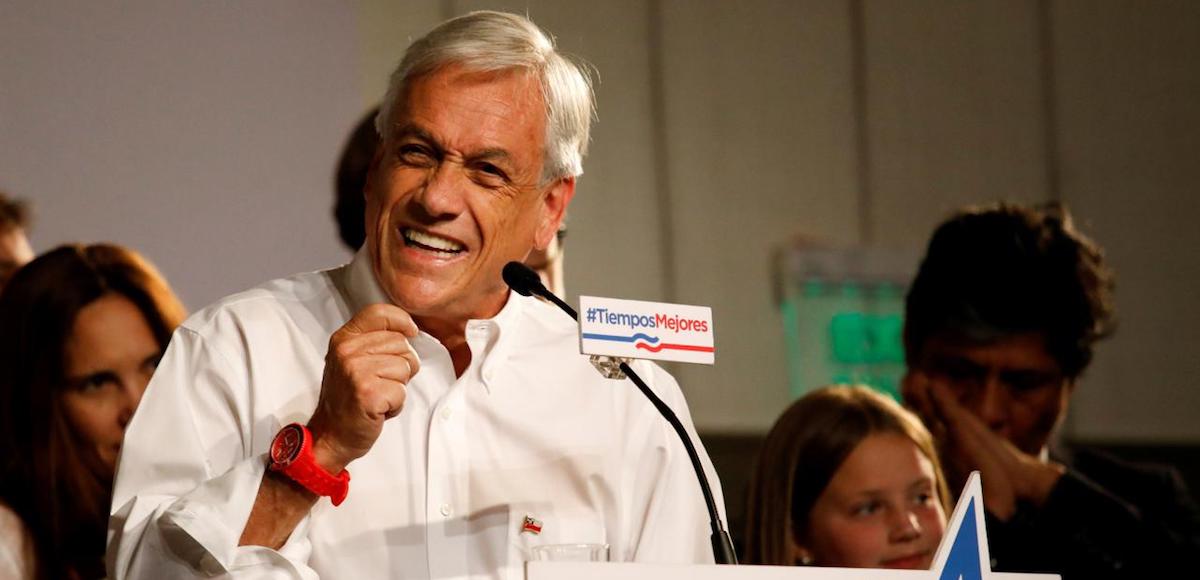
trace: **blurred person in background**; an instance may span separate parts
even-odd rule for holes
[[[1050,441],[1092,356],[1094,343],[1113,332],[1113,276],[1099,247],[1075,228],[1068,210],[1058,204],[1036,207],[1003,204],[962,210],[936,229],[907,297],[904,335],[908,372],[903,382],[904,401],[918,411],[934,434],[952,486],[960,485],[972,469],[981,471],[992,567],[998,571],[1057,572],[1066,580],[1085,578],[1148,578],[1155,571],[1177,569],[1200,543],[1200,514],[1175,470],[1129,464],[1096,452],[1051,448]]]
[[[542,282],[551,293],[561,297],[565,295],[565,287],[563,274],[564,250],[564,243],[567,232],[565,222],[544,250],[534,249],[523,262],[537,273]]]
[[[184,317],[184,308],[155,268],[133,251],[112,244],[65,245],[40,256],[16,272],[0,298],[0,410],[0,579],[83,579],[103,577],[106,528],[114,472],[125,429],[174,330]]]
[[[866,387],[832,386],[813,391],[793,403],[776,422],[764,442],[750,488],[744,563],[771,565],[806,565],[869,568],[928,569],[946,528],[948,492],[931,436],[918,418],[891,399]]]
[[[364,215],[366,210],[364,193],[369,170],[376,153],[379,142],[379,135],[375,126],[375,120],[379,113],[379,106],[370,109],[354,128],[343,148],[335,172],[335,201],[333,212],[338,228],[339,236],[345,246],[353,252],[357,252],[362,246],[366,238]]]
[[[30,219],[28,207],[23,201],[12,198],[0,191],[0,291],[18,268],[32,260],[34,255],[26,235],[29,225]]]
[[[365,208],[364,194],[368,173],[380,140],[375,124],[380,109],[376,106],[369,110],[356,126],[344,146],[336,169],[335,180],[335,202],[333,212],[340,238],[345,246],[353,252],[357,252],[362,246],[366,237],[364,222]],[[534,248],[524,263],[538,273],[544,285],[554,294],[563,296],[565,291],[563,279],[563,244],[566,234],[565,221],[556,236],[545,250]]]

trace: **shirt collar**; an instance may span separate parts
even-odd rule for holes
[[[473,319],[468,321],[466,329],[468,342],[471,346],[473,356],[481,357],[480,366],[480,378],[487,392],[492,393],[497,382],[497,375],[506,364],[515,342],[514,337],[517,333],[524,308],[526,298],[510,290],[504,307],[491,319]]]
[[[531,300],[510,290],[504,306],[494,317],[487,319],[473,319],[468,321],[466,328],[474,356],[481,357],[480,375],[485,388],[491,393],[497,373],[507,359],[523,312],[525,300]],[[372,304],[392,302],[383,290],[376,277],[368,248],[364,244],[343,271],[341,290],[353,314]],[[437,342],[435,338],[422,331],[419,338]]]
[[[351,310],[351,315],[372,304],[383,303],[392,303],[379,284],[374,272],[370,254],[365,243],[356,253],[352,261],[345,269],[343,294]]]

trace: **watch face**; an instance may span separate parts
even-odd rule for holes
[[[276,436],[272,444],[271,451],[271,456],[272,462],[278,465],[285,466],[291,463],[299,453],[302,447],[303,439],[303,431],[299,426],[293,425],[289,425],[280,431]]]

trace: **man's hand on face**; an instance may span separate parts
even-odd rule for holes
[[[1007,440],[991,431],[984,422],[960,404],[957,397],[948,386],[921,373],[915,373],[904,384],[903,397],[924,420],[937,441],[944,467],[952,486],[961,486],[970,472],[976,470],[981,472],[984,501],[988,511],[1005,522],[1015,513],[1018,501],[1025,501],[1038,505],[1044,502],[1064,471],[1062,466],[1052,462],[1043,462],[1039,458],[1023,453]]]
[[[309,423],[314,439],[314,453],[319,464],[332,473],[338,473],[350,462],[367,453],[381,433],[384,421],[397,415],[402,409],[406,396],[406,385],[420,368],[419,360],[408,339],[417,336],[418,330],[410,315],[399,307],[388,304],[376,304],[363,309],[331,336],[317,409]]]

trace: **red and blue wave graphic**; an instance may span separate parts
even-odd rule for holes
[[[635,348],[657,353],[663,350],[677,350],[701,352],[715,352],[714,347],[710,346],[693,345],[672,343],[660,343],[660,338],[641,333],[636,333],[630,336],[592,333],[583,333],[582,338],[586,339],[603,340],[617,342],[633,343]]]

